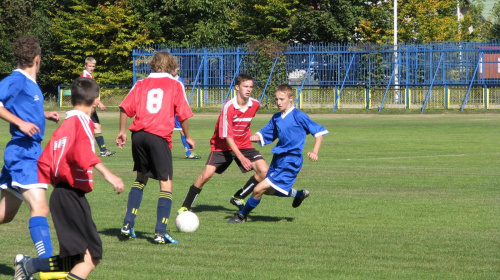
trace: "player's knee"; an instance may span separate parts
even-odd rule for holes
[[[47,217],[49,213],[49,208],[47,204],[43,203],[43,204],[36,205],[36,207],[33,207],[31,210],[31,215],[32,217],[36,216],[40,216]]]

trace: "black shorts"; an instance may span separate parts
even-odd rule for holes
[[[59,256],[66,257],[85,254],[87,249],[93,258],[102,259],[102,243],[95,224],[92,219],[90,207],[83,191],[70,187],[68,184],[60,183],[53,190],[50,197],[50,210],[58,239],[60,251]]]
[[[237,164],[242,172],[245,173],[249,171],[244,168],[241,163],[236,156],[233,151],[212,151],[206,163],[206,165],[216,166],[216,173],[221,174],[227,169],[234,159]],[[254,148],[248,149],[241,149],[240,152],[247,158],[252,162],[262,159],[264,159],[260,152]]]
[[[100,124],[99,118],[95,109],[91,116],[91,119],[93,123],[97,123]]]
[[[141,130],[142,131],[132,132],[132,154],[134,162],[134,170],[142,173],[147,177],[159,180],[172,180],[173,176],[172,157],[171,151],[166,140],[163,138],[158,136]]]

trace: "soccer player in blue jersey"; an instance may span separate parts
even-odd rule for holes
[[[43,107],[44,97],[36,81],[37,74],[40,68],[41,56],[41,49],[38,39],[33,36],[26,36],[17,40],[13,45],[13,53],[18,68],[10,75],[0,82],[0,118],[10,123],[10,132],[12,136],[4,151],[4,165],[0,175],[0,187],[1,191],[0,206],[0,224],[11,222],[17,213],[24,199],[30,211],[29,230],[39,256],[48,257],[53,255],[53,251],[47,217],[49,210],[46,200],[46,193],[47,185],[39,183],[37,171],[37,161],[42,151],[41,144],[44,135],[46,119],[59,122],[59,114],[55,112],[45,112]]]
[[[303,158],[302,154],[307,134],[312,134],[315,138],[315,143],[312,151],[307,153],[310,160],[314,162],[318,160],[318,154],[323,138],[328,132],[324,127],[311,120],[308,115],[293,106],[294,97],[292,87],[286,84],[277,87],[275,94],[275,99],[280,112],[274,114],[267,125],[249,139],[253,142],[259,142],[261,146],[272,143],[274,140],[279,139],[276,145],[272,150],[273,154],[273,158],[268,170],[266,178],[255,186],[252,195],[247,201],[244,207],[227,222],[232,223],[244,223],[252,210],[260,203],[261,199],[264,194],[285,197],[294,197],[292,205],[295,208],[299,206],[305,198],[309,197],[309,191],[304,189],[298,191],[292,188],[303,163]]]
[[[201,157],[192,152],[192,150],[189,144],[186,140],[186,138],[179,121],[177,115],[174,115],[174,119],[175,123],[174,130],[180,131],[181,141],[184,147],[185,153],[185,159],[200,159]],[[174,78],[181,82],[181,83],[184,87],[184,82],[183,78],[178,75],[180,68],[181,67],[177,67],[179,68],[176,68],[173,74]]]

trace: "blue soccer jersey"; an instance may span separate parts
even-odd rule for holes
[[[38,142],[42,142],[45,128],[45,117],[43,105],[44,100],[43,95],[37,83],[25,72],[23,70],[17,69],[10,75],[0,82],[0,100],[1,106],[5,107],[9,112],[15,115],[24,121],[35,124],[41,131],[32,136],[31,139]],[[30,136],[19,130],[18,126],[10,124],[10,131],[13,140]]]
[[[271,143],[278,138],[279,139],[276,145],[272,150],[273,154],[278,155],[286,153],[289,154],[301,155],[305,144],[305,138],[307,134],[311,134],[315,137],[328,134],[328,130],[310,119],[308,115],[301,111],[292,107],[289,111],[284,114],[280,112],[273,115],[268,124],[257,133],[261,138],[261,146]]]

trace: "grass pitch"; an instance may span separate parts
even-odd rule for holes
[[[103,158],[104,164],[125,181],[127,192],[117,196],[99,173],[95,175],[95,190],[87,196],[104,245],[104,259],[89,279],[500,279],[500,151],[498,147],[500,120],[498,114],[394,115],[348,115],[338,114],[310,115],[331,132],[325,137],[317,162],[305,161],[294,188],[310,190],[311,196],[296,210],[291,207],[292,199],[265,196],[245,224],[227,224],[227,220],[236,212],[228,199],[252,174],[242,174],[234,164],[222,175],[214,175],[194,204],[193,210],[200,218],[200,227],[195,233],[179,233],[175,227],[174,218],[189,187],[204,167],[217,115],[199,113],[190,121],[191,135],[197,142],[196,152],[202,156],[202,160],[185,160],[178,132],[174,132],[174,201],[169,231],[181,244],[163,246],[151,244],[156,217],[156,205],[159,187],[156,181],[150,180],[145,190],[144,197],[136,222],[137,240],[121,242],[119,234],[126,208],[128,191],[135,178],[132,168],[130,143],[111,157]],[[16,253],[36,255],[27,227],[29,212],[24,204],[12,224],[0,225],[0,279],[11,279],[14,272],[12,265]],[[118,127],[118,112],[99,113],[106,142],[110,149],[116,150],[114,142]],[[0,122],[0,155],[9,139],[8,128],[5,122]],[[263,114],[254,119],[252,128],[256,131],[268,122],[270,114]],[[269,163],[272,157],[270,145],[259,149]],[[308,135],[306,150],[311,150],[315,139]],[[53,244],[57,253],[58,244],[51,220]],[[47,140],[57,125],[50,123],[46,133]]]

